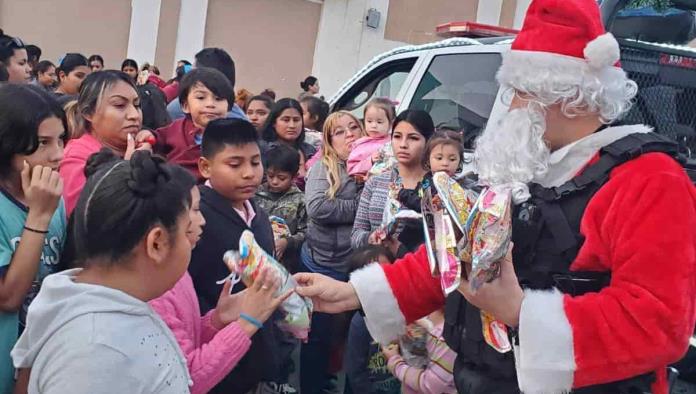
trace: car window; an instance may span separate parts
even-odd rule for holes
[[[348,110],[360,119],[362,118],[365,105],[373,98],[380,97],[386,97],[394,100],[405,82],[415,63],[416,58],[411,58],[394,61],[379,67],[369,73],[365,76],[342,96],[335,105],[334,110]]]
[[[435,56],[417,88],[409,108],[424,110],[431,115],[436,126],[460,131],[464,134],[465,144],[469,149],[475,137],[481,132],[489,117],[497,95],[498,87],[495,77],[501,62],[501,55],[496,53],[472,53]]]

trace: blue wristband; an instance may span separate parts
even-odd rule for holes
[[[244,313],[240,313],[240,318],[244,320],[245,320],[259,329],[263,328],[263,323],[256,319]]]

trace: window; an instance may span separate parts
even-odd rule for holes
[[[463,132],[465,144],[469,149],[475,138],[483,129],[491,113],[499,87],[495,78],[502,59],[499,53],[476,53],[474,54],[457,54],[436,56],[433,60],[415,92],[410,108],[424,110],[431,115],[436,127],[444,127]]]
[[[336,103],[334,110],[345,110],[349,111],[361,119],[363,115],[364,106],[373,98],[380,97],[386,97],[394,100],[405,82],[416,61],[416,58],[397,60],[381,66],[372,71],[364,77],[344,94]]]

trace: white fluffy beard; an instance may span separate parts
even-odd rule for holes
[[[535,103],[531,103],[525,108],[510,110],[497,124],[489,124],[476,142],[476,148],[474,154],[474,163],[481,182],[488,185],[496,185],[506,183],[522,183],[526,184],[545,175],[548,170],[548,163],[550,151],[543,138],[546,127],[544,108]]]

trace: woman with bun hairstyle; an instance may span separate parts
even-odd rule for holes
[[[319,94],[320,88],[319,83],[317,78],[313,76],[308,76],[305,80],[300,82],[300,85],[303,91],[298,98],[300,101],[303,97],[308,96],[315,96]]]
[[[72,269],[47,277],[27,317],[28,325],[11,354],[17,368],[31,368],[28,386],[29,393],[84,393],[107,392],[188,393],[190,378],[185,359],[168,327],[146,303],[162,295],[178,281],[186,270],[191,255],[191,245],[188,234],[192,221],[191,217],[192,189],[196,182],[184,168],[165,164],[163,159],[151,156],[150,152],[138,152],[129,160],[104,160],[101,165],[87,171],[90,176],[75,211],[73,229],[76,252],[84,268]]]
[[[277,279],[264,272],[256,279],[254,285],[239,293],[231,294],[232,283],[228,280],[223,286],[216,307],[202,317],[196,291],[190,274],[186,271],[173,288],[157,299],[150,301],[150,305],[162,318],[173,332],[186,358],[192,381],[191,394],[207,393],[223,380],[249,351],[251,344],[251,338],[260,328],[252,322],[265,322],[290,293],[280,297],[273,297],[278,285]],[[199,206],[201,197],[198,188],[191,188],[192,202],[190,209],[191,224],[187,233],[192,249],[201,237],[205,220]]]
[[[59,171],[65,184],[64,195],[68,215],[72,212],[85,182],[84,168],[88,158],[103,147],[107,147],[120,157],[130,158],[134,151],[140,149],[151,150],[155,142],[153,133],[147,130],[142,130],[142,112],[140,108],[140,99],[133,81],[123,72],[108,70],[90,74],[84,81],[76,104],[68,106],[67,114],[71,122],[71,139],[66,146],[64,159]]]

